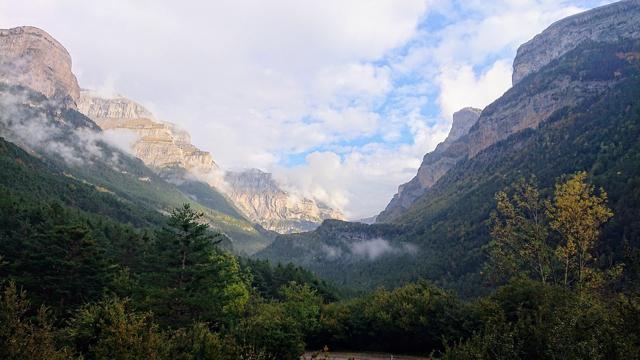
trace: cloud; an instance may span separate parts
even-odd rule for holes
[[[133,148],[135,143],[139,140],[139,135],[135,131],[124,129],[109,129],[103,131],[101,135],[101,140],[110,145],[128,154],[132,155],[136,154]]]
[[[401,255],[405,254],[414,255],[417,253],[418,249],[415,245],[407,243],[393,243],[393,244],[386,240],[381,238],[374,238],[376,239],[363,240],[350,244],[350,252],[357,257],[362,257],[372,261],[377,259],[382,256],[389,255]]]
[[[451,118],[454,112],[468,106],[482,108],[502,95],[511,85],[511,81],[512,69],[510,60],[504,59],[493,63],[489,69],[485,72],[477,74],[470,65],[444,65],[437,79],[440,89],[440,93],[438,97],[438,101],[442,114],[447,118]]]
[[[104,144],[109,144],[117,148],[126,148],[122,142],[125,137],[117,136],[117,140],[91,127],[90,123],[79,127],[69,125],[55,115],[62,112],[64,106],[52,100],[34,102],[30,97],[30,93],[15,88],[0,91],[0,135],[33,153],[50,155],[58,158],[70,165],[76,167],[89,165],[97,161],[105,162],[117,169],[120,162],[120,152],[105,151]]]

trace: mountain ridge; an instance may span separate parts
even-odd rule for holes
[[[589,79],[589,81],[571,81],[566,78],[556,78],[552,84],[534,94],[518,93],[509,90],[501,97],[483,110],[475,123],[465,135],[445,146],[438,146],[433,152],[426,154],[415,178],[401,187],[384,211],[378,217],[377,222],[390,222],[402,215],[419,198],[459,161],[476,156],[479,152],[511,135],[529,128],[537,128],[540,123],[562,107],[574,105],[582,100],[607,90],[616,79]],[[627,0],[593,9],[561,20],[553,24],[529,41],[519,47],[514,63],[514,86],[520,84],[525,79],[582,44],[591,41],[613,42],[623,39],[640,39],[640,0]]]

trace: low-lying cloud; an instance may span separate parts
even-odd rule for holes
[[[95,161],[103,161],[115,167],[120,163],[121,152],[113,151],[105,151],[104,145],[107,144],[126,152],[128,147],[122,143],[123,139],[119,137],[109,136],[92,127],[90,122],[83,126],[77,126],[73,124],[68,124],[59,116],[65,107],[53,100],[32,100],[28,91],[21,91],[17,89],[0,91],[0,135],[31,152],[45,154],[60,158],[70,166],[81,166],[93,163]]]
[[[413,255],[417,253],[418,249],[415,245],[407,243],[402,243],[394,244],[382,238],[377,238],[373,239],[360,241],[350,244],[350,250],[353,255],[371,260],[375,260],[386,255]]]
[[[333,245],[321,244],[320,249],[321,253],[326,259],[331,261],[339,259],[349,261],[374,261],[386,256],[399,256],[408,255],[412,256],[417,254],[419,250],[417,246],[413,244],[405,242],[393,242],[379,237],[365,240],[349,241],[343,240],[342,245]]]

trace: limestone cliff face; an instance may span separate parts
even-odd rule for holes
[[[415,177],[407,183],[399,186],[398,192],[392,199],[383,212],[376,217],[376,222],[383,222],[388,221],[398,216],[411,206],[416,199],[423,195],[425,189],[431,186],[455,163],[456,159],[451,159],[442,156],[449,147],[462,137],[466,135],[479,118],[481,111],[482,110],[468,107],[456,112],[453,116],[452,127],[446,139],[436,147],[434,151],[426,155]],[[440,161],[432,166],[425,166],[425,163],[435,157]]]
[[[149,166],[158,169],[173,166],[204,173],[208,173],[218,168],[210,153],[200,150],[191,144],[191,140],[189,134],[172,124],[156,120],[150,112],[141,105],[124,97],[103,97],[92,91],[82,90],[78,102],[78,110],[93,120],[105,131],[113,130],[128,131],[136,135],[133,147],[134,154]]]
[[[41,93],[50,99],[60,101],[67,107],[75,108],[80,95],[80,90],[76,78],[71,70],[72,65],[70,55],[62,45],[47,33],[35,27],[24,26],[10,29],[0,29],[0,82],[23,86]]]
[[[542,87],[527,80],[527,75],[544,71],[544,66],[587,41],[612,42],[621,39],[640,39],[640,0],[629,0],[598,8],[562,20],[552,25],[532,40],[520,47],[514,63],[513,87],[499,99],[485,108],[466,134],[453,141],[446,140],[433,151],[425,156],[416,177],[406,184],[402,185],[387,207],[377,218],[378,223],[391,221],[401,215],[451,168],[460,161],[474,157],[481,151],[511,135],[527,129],[534,129],[558,110],[577,104],[587,99],[595,98],[614,85],[616,81],[609,78],[581,78],[580,74],[557,76],[550,74],[548,82]]]
[[[257,169],[252,169],[247,171],[237,172],[229,172],[224,176],[229,188],[227,194],[242,211],[253,221],[258,223],[267,229],[282,233],[290,233],[314,230],[324,219],[344,219],[344,215],[339,211],[307,198],[297,197],[283,190],[273,178],[271,174],[263,172]]]
[[[202,151],[192,145],[190,135],[172,124],[156,120],[151,112],[138,103],[120,96],[106,97],[88,90],[82,90],[78,103],[78,110],[88,116],[106,132],[113,131],[126,132],[134,135],[133,151],[145,164],[159,171],[175,167],[185,169],[205,181],[225,193],[247,218],[269,230],[285,233],[305,231],[314,229],[325,219],[333,218],[340,219],[345,218],[342,213],[309,199],[295,197],[280,188],[270,174],[255,170],[227,173],[224,183],[216,174],[220,171],[210,153]]]
[[[640,0],[627,0],[601,7],[563,19],[553,24],[542,33],[520,47],[513,65],[514,72],[512,76],[514,85],[520,81],[529,74],[537,71],[550,62],[587,41],[606,42],[615,41],[619,39],[635,39],[640,38],[640,21],[638,21],[638,9],[640,5]]]

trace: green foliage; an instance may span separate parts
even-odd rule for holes
[[[243,347],[253,349],[258,349],[266,354],[268,359],[279,360],[296,360],[303,354],[305,346],[304,339],[304,335],[301,331],[301,326],[297,323],[295,318],[291,316],[283,305],[277,302],[263,302],[259,301],[250,306],[250,309],[234,328],[233,332],[238,341]]]
[[[604,277],[601,270],[592,266],[602,225],[613,215],[606,203],[606,194],[603,189],[596,196],[593,186],[586,182],[587,176],[586,172],[579,172],[556,184],[553,202],[544,203],[540,198],[538,189],[533,185],[520,182],[515,185],[514,194],[511,199],[504,191],[496,194],[497,212],[492,215],[492,227],[489,259],[486,266],[490,274],[507,279],[516,276],[527,276],[538,279],[545,283],[549,280],[560,282],[565,286],[600,288],[604,285]],[[550,230],[554,230],[561,240],[554,244]]]
[[[501,288],[490,298],[478,303],[477,307],[483,324],[470,339],[447,348],[444,359],[512,359],[516,358],[531,359],[634,359],[640,356],[637,300],[632,300],[623,296],[611,300],[578,292],[571,292],[564,288],[527,280],[517,280]]]
[[[282,295],[281,288],[286,285],[292,282],[309,286],[312,289],[321,297],[325,303],[336,301],[340,296],[339,292],[334,286],[319,278],[311,272],[299,266],[296,266],[291,263],[284,265],[282,263],[272,266],[268,260],[263,260],[247,258],[241,258],[241,265],[244,269],[252,274],[252,287],[264,298],[270,299],[283,300]]]
[[[307,285],[301,285],[293,282],[281,288],[282,303],[286,314],[293,319],[300,333],[312,333],[317,330],[320,311],[320,306],[322,303],[322,298],[317,295],[316,291]]]
[[[160,359],[163,353],[165,344],[165,339],[151,319],[150,313],[136,313],[131,310],[128,301],[115,298],[110,298],[94,304],[89,304],[79,309],[70,321],[66,330],[68,339],[78,351],[82,353],[86,359]]]
[[[29,318],[30,306],[24,291],[17,289],[15,283],[11,282],[3,288],[0,298],[0,353],[4,359],[33,359],[50,360],[74,358],[70,349],[65,347],[58,348],[55,343],[55,335],[49,311],[45,307],[41,307],[37,312],[35,321]]]
[[[519,274],[532,276],[546,283],[552,272],[554,264],[549,235],[549,228],[545,214],[545,206],[535,185],[521,180],[514,185],[513,193],[511,197],[504,191],[496,193],[497,211],[491,216],[492,228],[491,233],[490,256],[486,266],[487,272],[494,281],[501,281]]]
[[[8,197],[4,201],[0,201],[0,216],[4,219],[0,234],[0,252],[6,260],[6,265],[0,268],[0,274],[13,279],[27,290],[38,304],[46,304],[61,312],[100,297],[103,288],[109,280],[110,270],[104,257],[102,249],[96,241],[88,224],[56,204],[39,207],[25,207],[14,202]]]
[[[200,321],[220,324],[242,311],[249,296],[247,275],[242,273],[237,259],[231,255],[217,249],[216,245],[222,241],[222,235],[209,233],[207,224],[201,222],[204,214],[194,211],[187,203],[183,207],[174,211],[168,221],[168,225],[158,232],[153,265],[143,276],[143,282],[149,286],[148,300],[150,309],[156,314],[162,323],[177,326],[185,326],[195,321]]]
[[[327,344],[330,349],[363,349],[379,351],[427,353],[443,349],[443,339],[455,340],[467,337],[470,331],[469,326],[473,320],[465,305],[452,295],[426,283],[419,283],[405,286],[392,291],[380,289],[369,295],[356,299],[325,306],[321,313],[319,334],[312,344],[319,348]]]
[[[179,329],[173,333],[169,343],[168,359],[177,360],[197,360],[201,359],[214,360],[234,360],[238,359],[249,360],[262,360],[268,358],[264,352],[251,347],[241,347],[231,335],[223,336],[217,333],[212,333],[205,324],[197,323],[187,329]]]

